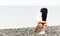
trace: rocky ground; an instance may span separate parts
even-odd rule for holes
[[[33,31],[34,27],[21,28],[9,29],[0,29],[0,36],[60,36],[60,26],[48,26],[46,31],[47,33],[43,35],[42,34],[38,34],[40,30],[36,33],[33,33]]]

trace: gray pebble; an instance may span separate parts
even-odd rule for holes
[[[37,34],[42,30],[38,30],[38,32],[37,33],[33,33],[34,29],[34,27],[21,28],[9,29],[0,29],[0,36],[60,36],[60,26],[47,26],[46,30],[47,32],[47,33],[43,35],[44,34]]]

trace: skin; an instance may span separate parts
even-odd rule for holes
[[[45,24],[41,26],[43,27],[42,30],[42,31],[46,32],[47,23],[45,22],[46,23],[42,22],[43,23]]]
[[[39,30],[37,29],[42,29],[42,31],[46,32],[46,29],[47,25],[46,21],[39,21],[37,26],[34,28],[34,32],[37,32]],[[43,23],[45,24],[42,24]]]

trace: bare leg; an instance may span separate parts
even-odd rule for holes
[[[34,32],[37,32],[38,31],[38,27],[37,25],[34,29]]]
[[[39,23],[38,24],[34,29],[34,32],[37,32],[39,28],[40,30],[43,26],[41,22]]]
[[[40,29],[44,26],[42,24],[38,24],[39,29]]]
[[[46,32],[46,30],[47,24],[44,24],[42,30],[42,31]]]

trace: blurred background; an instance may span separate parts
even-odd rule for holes
[[[36,19],[36,15],[39,11],[40,13],[40,9],[43,7],[46,7],[48,10],[47,23],[48,26],[56,26],[60,25],[60,6],[0,6],[0,29],[11,28],[20,28],[25,27],[23,28],[28,27],[35,27],[37,24]]]

